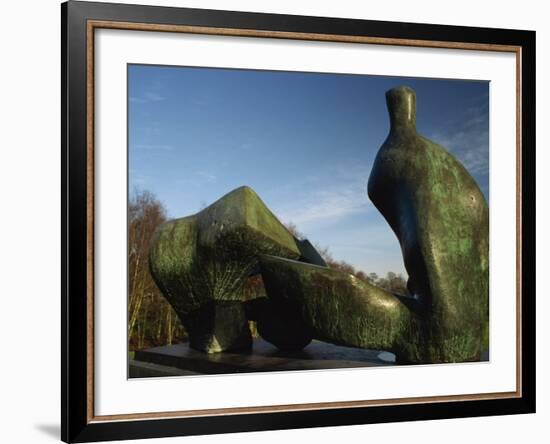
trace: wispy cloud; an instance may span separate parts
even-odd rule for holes
[[[358,213],[366,211],[372,206],[367,197],[366,186],[370,167],[363,165],[340,165],[333,166],[325,173],[316,177],[310,175],[303,187],[296,187],[292,201],[278,206],[277,213],[283,222],[293,222],[301,229],[307,232],[308,227],[320,224],[333,223]]]
[[[374,271],[383,276],[389,270],[406,275],[398,240],[387,223],[368,198],[367,191],[368,178],[372,166],[370,162],[350,160],[336,165],[332,165],[318,172],[317,176],[309,175],[290,191],[286,187],[280,197],[292,195],[288,202],[270,206],[283,223],[292,222],[312,242],[322,248],[327,247],[335,260],[344,260],[361,270],[368,272]]]
[[[131,96],[129,100],[130,100],[131,103],[143,104],[147,103],[163,101],[166,99],[164,96],[152,91],[149,91],[144,93],[140,96]]]
[[[430,135],[430,139],[442,145],[457,157],[461,161],[471,174],[478,175],[486,175],[489,171],[489,129],[487,108],[487,104],[483,103],[478,106],[468,109],[462,122],[450,125],[448,130],[435,132]]]
[[[331,221],[335,221],[347,216],[365,209],[365,203],[361,199],[361,194],[353,190],[339,187],[335,189],[320,190],[313,193],[309,198],[296,202],[292,208],[281,214],[281,219],[293,222],[299,226],[303,226],[308,224]]]
[[[217,178],[217,176],[213,173],[208,171],[202,170],[195,172],[195,175],[199,177],[202,181],[210,183],[215,182],[216,182]]]
[[[214,184],[217,180],[217,176],[214,172],[206,170],[198,170],[191,173],[185,177],[180,177],[175,179],[175,183],[179,186],[183,186],[187,187],[191,186],[194,187],[198,187],[203,186],[207,184]]]

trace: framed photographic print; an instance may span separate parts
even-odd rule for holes
[[[69,1],[62,5],[62,254],[62,440],[77,442],[525,413],[535,412],[535,32],[525,31]]]

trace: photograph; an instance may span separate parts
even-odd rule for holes
[[[127,64],[127,271],[127,328],[128,378],[174,377],[259,372],[315,371],[386,366],[476,363],[483,365],[490,361],[489,330],[490,81],[477,80],[139,64]]]
[[[476,22],[468,11],[445,20],[425,9],[421,16],[364,13],[356,16],[319,9],[276,11],[133,4],[69,1],[61,6],[61,398],[61,439],[68,443],[251,432],[375,425],[384,431],[379,440],[405,422],[527,414],[537,411],[535,261],[536,33],[523,21],[506,23],[488,12]],[[429,432],[395,434],[396,440],[462,435],[435,429],[447,421],[430,421]],[[478,437],[488,433],[480,421],[478,430],[465,428]]]
[[[34,0],[5,3],[2,27],[2,173],[2,290],[1,441],[10,444],[86,443],[219,444],[430,444],[521,443],[550,435],[550,355],[548,351],[550,299],[544,277],[550,265],[550,131],[546,131],[550,93],[550,28],[544,2],[529,0],[511,6],[473,0],[447,5],[435,0],[377,2],[266,0]]]

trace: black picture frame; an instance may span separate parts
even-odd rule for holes
[[[526,31],[298,16],[70,1],[61,5],[62,102],[62,216],[62,334],[61,435],[64,442],[82,442],[300,428],[529,413],[535,412],[535,101],[535,31]],[[347,36],[432,42],[493,45],[507,45],[518,47],[521,55],[521,65],[518,72],[521,78],[520,137],[520,184],[518,195],[521,207],[520,258],[521,328],[518,332],[520,338],[521,394],[508,398],[379,405],[359,407],[339,407],[308,410],[236,413],[230,415],[206,414],[202,416],[98,421],[90,413],[90,378],[93,368],[88,358],[90,339],[93,334],[93,322],[87,297],[90,288],[89,257],[90,192],[88,147],[90,140],[87,80],[89,75],[87,40],[90,20],[98,21],[202,27],[339,36]]]

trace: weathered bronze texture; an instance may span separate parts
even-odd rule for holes
[[[368,190],[369,196],[388,222],[400,241],[406,268],[409,274],[408,289],[412,297],[392,294],[340,271],[270,256],[262,256],[261,270],[268,297],[279,304],[297,307],[305,324],[312,330],[313,337],[337,344],[392,351],[400,362],[428,363],[459,362],[479,359],[481,351],[488,348],[488,208],[484,197],[476,183],[460,162],[443,148],[418,134],[416,130],[416,99],[414,91],[406,86],[389,90],[386,95],[390,118],[390,133],[379,151],[369,179]]]
[[[239,305],[244,300],[243,289],[247,278],[258,271],[258,258],[260,254],[272,254],[283,257],[298,259],[301,254],[293,236],[270,211],[253,190],[247,187],[241,187],[227,194],[211,205],[195,215],[169,221],[158,229],[152,242],[149,261],[151,273],[159,288],[176,311],[188,332],[192,346],[206,352],[215,352],[244,347],[251,344],[249,329],[244,317],[244,308]],[[214,308],[221,303],[224,308]]]
[[[338,270],[270,256],[261,256],[261,272],[268,297],[281,305],[289,306],[294,305],[300,313],[303,323],[310,328],[314,337],[334,344],[379,350],[394,351],[404,339],[405,333],[410,325],[411,313],[407,305],[417,303],[410,298],[400,297],[373,285],[362,281],[351,275]]]
[[[191,346],[209,353],[250,347],[251,341],[248,320],[255,320],[261,336],[283,350],[300,350],[315,338],[342,345],[392,351],[400,362],[431,363],[477,360],[488,344],[488,207],[479,187],[460,162],[443,148],[418,134],[416,130],[416,95],[409,87],[399,87],[386,92],[390,121],[390,133],[378,153],[368,183],[369,197],[385,218],[399,239],[409,279],[407,286],[411,296],[396,295],[340,271],[330,269],[309,241],[296,239],[270,211],[252,189],[245,187],[238,188],[195,215],[167,222],[156,233],[150,253],[151,272],[160,289],[175,309],[189,333]],[[247,278],[261,272],[268,296],[244,303],[243,288]]]
[[[391,126],[388,137],[378,152],[368,183],[368,196],[385,218],[399,239],[406,269],[409,275],[408,288],[423,309],[411,321],[406,338],[397,354],[403,359],[418,362],[452,362],[478,359],[481,349],[488,346],[489,274],[489,215],[487,203],[476,182],[461,163],[444,148],[420,135],[416,132],[416,95],[411,88],[404,86],[389,90],[386,94]]]

